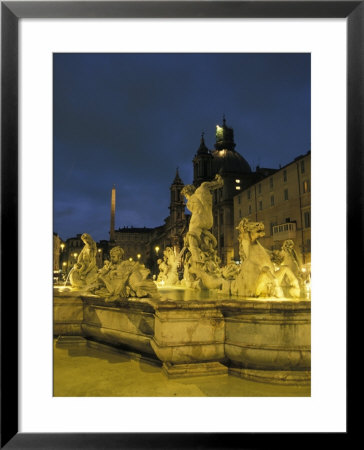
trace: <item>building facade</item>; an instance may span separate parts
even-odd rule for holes
[[[234,259],[239,260],[237,233],[236,228],[241,219],[245,217],[252,221],[264,222],[266,235],[259,240],[263,246],[271,250],[280,249],[284,240],[291,239],[295,244],[295,249],[300,255],[304,264],[310,263],[311,259],[311,155],[309,151],[306,155],[300,156],[290,163],[261,180],[242,190],[234,198]]]

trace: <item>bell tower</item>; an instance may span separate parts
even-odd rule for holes
[[[193,183],[197,188],[203,181],[210,181],[212,178],[212,160],[213,158],[211,153],[205,144],[204,139],[204,133],[202,133],[200,145],[195,156],[193,160],[193,164],[194,174]]]
[[[171,223],[174,224],[176,223],[184,217],[184,209],[185,207],[182,195],[181,196],[181,191],[184,185],[179,175],[178,169],[177,167],[175,177],[172,184],[170,188],[171,197],[170,198],[170,208],[169,206],[170,211]]]

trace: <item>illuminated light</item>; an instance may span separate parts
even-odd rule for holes
[[[61,265],[66,266],[67,264],[67,262],[63,262],[63,264]]]
[[[60,245],[62,252],[65,247],[65,244],[63,243],[60,244]]]
[[[302,272],[306,272],[306,268],[302,268]]]
[[[101,251],[101,249],[98,249],[99,254]]]
[[[131,262],[133,260],[130,256],[129,261]]]
[[[156,253],[158,254],[160,248],[157,246],[155,248]]]
[[[236,190],[240,190],[242,188],[240,186],[236,186],[235,188]]]
[[[79,254],[75,253],[72,255],[76,258],[78,255]]]
[[[137,258],[140,259],[141,258],[141,254],[137,254]]]
[[[240,183],[240,179],[236,179],[235,181],[236,183]]]

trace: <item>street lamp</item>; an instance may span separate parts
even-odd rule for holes
[[[62,253],[65,247],[65,244],[62,242],[60,245],[60,246]]]
[[[142,254],[137,254],[138,261],[139,259],[140,261],[141,255]]]
[[[156,246],[155,249],[157,256],[160,248],[159,247],[159,246]]]

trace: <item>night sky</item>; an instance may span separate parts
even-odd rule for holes
[[[192,160],[200,144],[201,132],[205,131],[205,144],[212,150],[215,140],[215,126],[221,123],[225,112],[227,125],[234,129],[236,150],[244,156],[254,170],[256,166],[278,168],[310,150],[310,54],[213,54],[54,54],[54,230],[63,240],[87,231],[96,241],[109,238],[111,188],[116,185],[116,213],[115,226],[155,227],[163,224],[169,212],[170,187],[178,167],[184,184],[192,184],[193,172]]]

